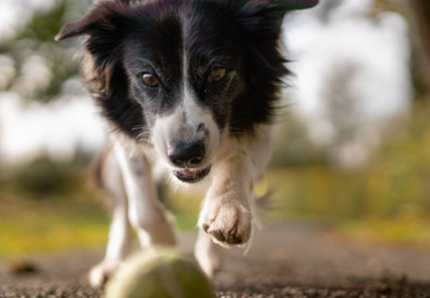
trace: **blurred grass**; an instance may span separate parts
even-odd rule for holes
[[[9,204],[7,214],[2,214],[0,221],[0,257],[26,254],[32,252],[45,252],[83,248],[99,246],[107,240],[107,229],[109,221],[106,215],[99,210],[93,210],[61,203],[62,204],[55,203],[47,205],[39,203],[38,204],[25,202],[19,204]]]
[[[337,235],[346,239],[382,243],[430,246],[430,122],[428,118],[430,111],[429,101],[418,101],[409,118],[392,123],[392,137],[382,145],[369,166],[355,171],[346,171],[329,167],[320,162],[304,162],[300,164],[285,166],[284,159],[275,159],[257,190],[260,194],[269,189],[275,189],[273,200],[275,208],[262,212],[263,221],[290,222],[296,220],[308,220],[334,223],[337,228]],[[44,158],[26,167],[1,171],[0,179],[0,257],[39,251],[52,251],[105,245],[110,219],[104,206],[102,194],[89,186],[89,179],[84,160],[71,164],[56,164]],[[197,192],[176,192],[171,189],[163,192],[165,202],[176,216],[178,227],[183,230],[195,228],[201,200],[205,194]],[[291,140],[286,139],[281,147]],[[277,154],[283,149],[278,147]]]
[[[374,220],[351,222],[347,222],[340,225],[336,234],[341,239],[349,241],[389,245],[430,247],[430,221],[428,220],[412,218],[397,218],[399,219],[387,220]]]
[[[96,246],[106,241],[109,221],[107,213],[100,206],[100,194],[91,189],[87,184],[88,178],[86,169],[79,163],[73,165],[65,164],[56,164],[46,159],[41,159],[23,168],[11,169],[0,172],[0,256],[19,255],[31,252],[43,252]]]

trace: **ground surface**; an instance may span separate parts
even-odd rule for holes
[[[430,250],[393,247],[380,247],[350,243],[346,243],[333,237],[328,228],[290,225],[267,227],[262,231],[257,231],[251,249],[246,257],[242,257],[243,251],[231,250],[225,255],[223,269],[216,276],[216,284],[220,297],[310,297],[430,297]],[[90,288],[86,280],[86,274],[90,267],[101,259],[102,251],[77,252],[58,255],[32,257],[39,270],[35,273],[15,275],[8,272],[8,261],[0,261],[0,298],[46,297],[50,298],[65,297],[102,297],[101,291],[95,291]],[[193,235],[185,235],[182,246],[184,250],[190,251],[193,243]]]

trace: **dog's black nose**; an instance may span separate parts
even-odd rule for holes
[[[174,165],[181,167],[194,167],[201,163],[204,158],[205,154],[205,148],[204,144],[200,142],[189,144],[183,144],[179,145],[169,148],[168,152],[168,156]]]

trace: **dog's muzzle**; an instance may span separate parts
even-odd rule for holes
[[[206,154],[205,145],[203,142],[196,142],[189,144],[178,144],[178,145],[169,147],[167,154],[172,164],[181,169],[173,170],[174,175],[180,180],[184,182],[191,183],[197,182],[201,180],[207,176],[210,172],[211,166],[200,168],[203,162]]]

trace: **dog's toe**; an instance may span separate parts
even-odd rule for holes
[[[230,202],[230,203],[219,206],[214,210],[203,210],[202,212],[200,225],[203,230],[210,235],[211,235],[214,241],[227,247],[245,244],[249,240],[251,233],[251,220],[252,218],[250,212],[239,203],[237,202]]]
[[[218,230],[214,231],[208,233],[217,240],[221,242],[224,242],[226,240],[221,230]]]
[[[229,244],[234,245],[238,245],[242,244],[242,239],[236,236],[237,235],[233,235],[231,236],[225,241]]]
[[[118,263],[102,262],[91,269],[88,276],[89,277],[89,281],[91,286],[96,289],[103,287],[106,283],[111,277],[116,270],[118,266]]]

